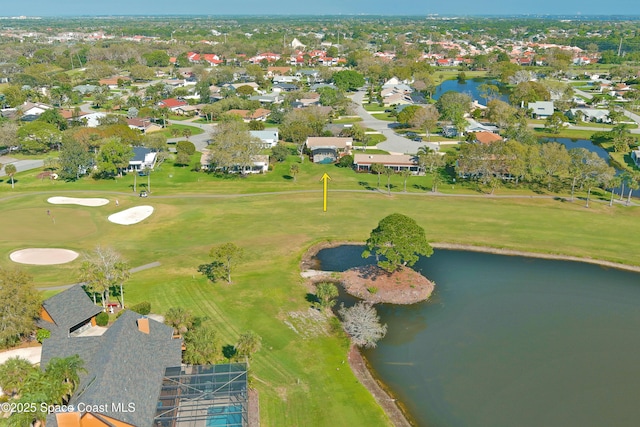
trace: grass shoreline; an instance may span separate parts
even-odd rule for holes
[[[383,409],[395,426],[411,426],[416,425],[415,419],[403,403],[394,395],[392,390],[382,381],[367,359],[357,347],[351,346],[349,360],[350,367],[358,379]],[[501,255],[525,257],[544,259],[581,262],[586,263],[640,273],[640,266],[629,265],[591,258],[579,257],[568,255],[523,251],[468,244],[460,244],[441,242],[429,242],[434,249],[456,250],[469,251]],[[347,245],[364,245],[364,242],[348,241],[326,241],[313,243],[303,255],[300,265],[301,270],[314,265],[314,258],[320,250]]]

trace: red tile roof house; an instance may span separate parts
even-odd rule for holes
[[[266,121],[267,117],[270,115],[271,111],[263,108],[259,108],[252,112],[248,110],[233,109],[226,112],[226,114],[234,114],[240,116],[244,122],[249,122],[253,120],[258,121]]]
[[[503,140],[500,136],[494,133],[490,132],[476,132],[475,135],[475,142],[485,145],[488,145],[494,142],[501,141]]]
[[[311,158],[314,163],[334,163],[340,156],[350,153],[353,143],[352,138],[342,137],[308,137],[306,143],[306,147],[311,153]]]
[[[188,103],[184,101],[179,100],[175,98],[171,98],[160,101],[159,106],[167,108],[172,111],[176,111],[177,109],[186,105],[188,105]]]
[[[118,81],[123,82],[132,80],[129,78],[131,77],[123,76],[115,76],[117,77],[107,78],[99,80],[99,84],[104,86],[108,86],[111,89],[117,89],[118,87]]]

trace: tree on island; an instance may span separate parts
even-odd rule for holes
[[[379,222],[378,227],[374,229],[366,242],[367,248],[362,254],[362,258],[368,258],[371,254],[375,254],[378,266],[391,273],[403,266],[413,266],[421,254],[428,258],[434,251],[427,241],[424,229],[417,224],[413,219],[402,214],[394,213],[384,218]]]

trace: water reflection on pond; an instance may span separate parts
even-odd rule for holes
[[[422,426],[633,426],[640,420],[640,408],[635,397],[640,378],[640,365],[636,360],[640,350],[640,274],[574,262],[556,261],[459,251],[436,250],[433,257],[420,260],[415,267],[437,283],[436,292],[430,302],[409,306],[377,306],[382,319],[389,327],[387,336],[375,350],[366,351],[365,355],[382,380],[391,388]],[[361,247],[346,246],[322,251],[318,254],[323,270],[347,269],[349,262],[362,263]]]

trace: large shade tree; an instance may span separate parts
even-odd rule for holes
[[[30,283],[31,279],[28,275],[20,271],[0,268],[0,313],[0,348],[12,345],[19,341],[21,337],[25,336],[32,332],[35,328],[35,321],[39,316],[41,302],[40,295]]]
[[[120,254],[113,249],[108,247],[97,246],[91,253],[85,255],[85,259],[80,268],[80,280],[84,282],[88,290],[93,294],[94,304],[96,301],[96,294],[100,295],[103,307],[106,308],[110,293],[119,288],[121,304],[124,307],[123,285],[130,276],[129,266],[123,259]]]
[[[398,213],[394,213],[382,219],[366,241],[366,248],[362,255],[365,259],[373,253],[376,257],[378,266],[387,271],[392,272],[403,266],[413,266],[418,259],[420,255],[429,257],[434,251],[427,241],[424,229],[417,224],[412,218]]]

